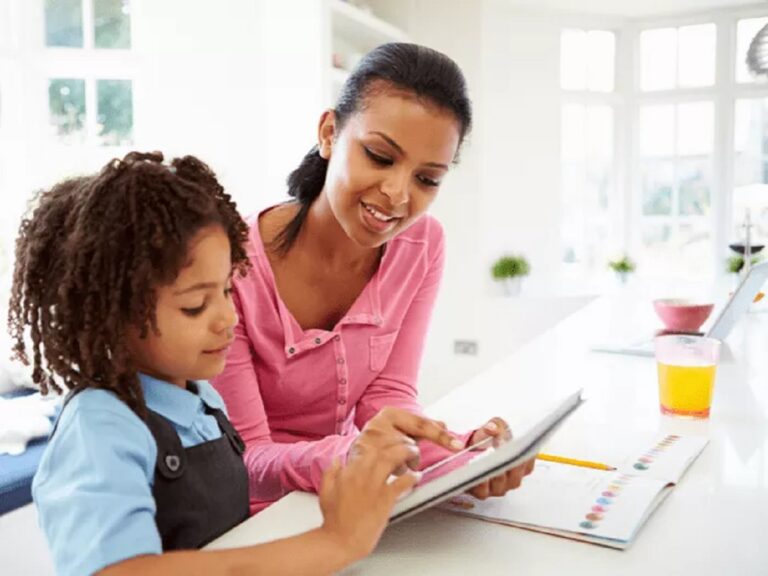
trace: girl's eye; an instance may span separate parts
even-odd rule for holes
[[[391,166],[394,162],[389,158],[385,157],[375,153],[368,148],[369,147],[364,147],[365,152],[370,159],[376,163],[382,166]]]
[[[430,187],[438,187],[440,184],[440,182],[436,180],[429,178],[425,176],[418,176],[419,181],[423,184]]]
[[[231,297],[233,292],[233,288],[231,287],[229,287],[224,289],[224,293],[225,297],[229,298]]]
[[[193,308],[181,308],[181,312],[190,317],[194,317],[200,315],[205,309],[205,304],[201,305],[201,306]]]

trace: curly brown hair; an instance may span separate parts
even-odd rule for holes
[[[114,159],[95,175],[67,180],[38,195],[29,214],[22,221],[16,243],[16,258],[7,327],[14,341],[14,356],[29,365],[28,346],[32,350],[33,379],[43,394],[96,387],[112,391],[141,416],[145,414],[144,400],[137,374],[126,347],[126,329],[137,326],[144,338],[150,329],[157,331],[155,287],[173,282],[187,262],[187,245],[194,235],[207,225],[220,224],[229,237],[233,270],[244,276],[250,265],[244,246],[249,229],[210,168],[195,157],[185,156],[164,165],[162,153],[130,153],[121,160]]]

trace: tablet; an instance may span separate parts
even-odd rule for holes
[[[394,523],[440,503],[484,481],[515,467],[532,458],[539,452],[541,446],[564,421],[571,414],[583,403],[580,389],[560,403],[557,408],[536,424],[523,436],[484,451],[469,452],[452,455],[436,465],[430,466],[422,481],[411,493],[396,504],[390,517],[390,523]]]

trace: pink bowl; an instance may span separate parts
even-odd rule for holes
[[[663,322],[667,330],[683,332],[697,332],[701,326],[710,315],[714,305],[711,303],[703,303],[690,300],[680,299],[658,299],[653,301],[654,308],[657,314]]]

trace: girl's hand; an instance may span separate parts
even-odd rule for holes
[[[522,464],[484,482],[470,489],[468,493],[482,501],[491,496],[503,496],[507,491],[520,487],[523,477],[531,473],[534,467],[535,459],[530,459]],[[468,445],[473,445],[489,437],[494,437],[493,443],[496,447],[503,442],[509,440],[512,436],[508,426],[502,418],[493,418],[481,428],[474,433],[470,439]]]
[[[419,451],[414,438],[426,439],[455,451],[462,447],[445,429],[444,424],[398,409],[386,408],[368,422],[351,448],[344,467],[337,460],[325,473],[319,495],[324,521],[322,529],[334,537],[353,560],[361,559],[373,550],[387,524],[392,509],[398,498],[410,491],[420,479],[420,475],[410,470],[410,466],[418,462]]]

